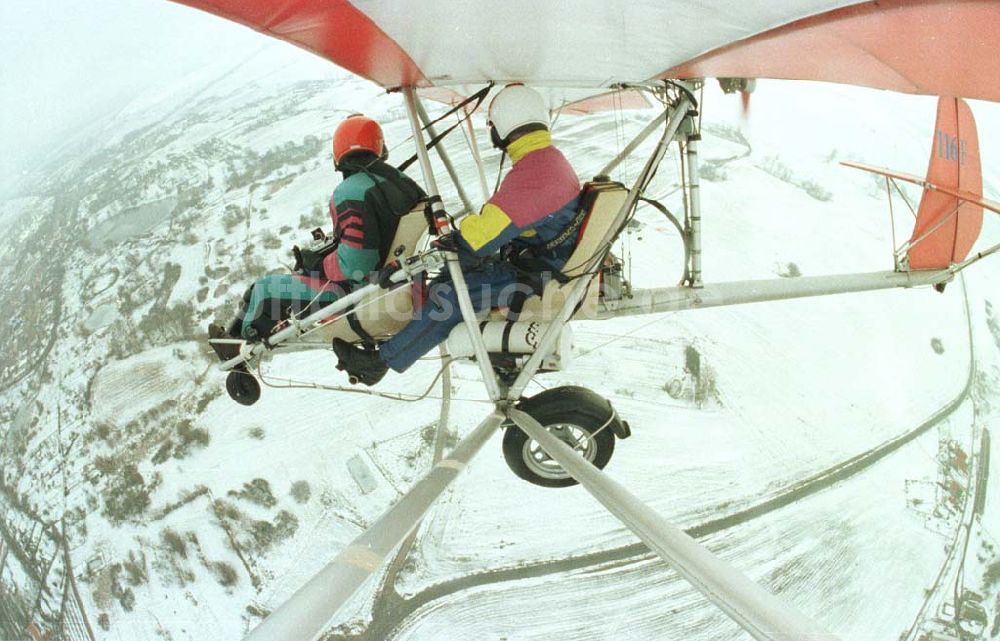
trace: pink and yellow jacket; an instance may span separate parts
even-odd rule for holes
[[[478,213],[464,218],[460,225],[460,237],[466,246],[477,256],[492,255],[509,242],[523,247],[541,249],[547,242],[558,235],[574,219],[581,187],[575,172],[561,152],[551,144],[551,134],[547,131],[536,131],[525,135],[509,145],[508,149],[513,165],[496,192]],[[566,250],[556,252],[564,262],[576,240],[569,239]]]

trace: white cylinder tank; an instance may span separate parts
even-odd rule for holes
[[[542,337],[549,327],[547,323],[510,321],[484,321],[479,323],[479,327],[488,353],[531,354],[535,352]],[[563,327],[551,353],[546,355],[544,369],[562,369],[568,365],[572,356],[573,336],[571,327],[567,324]],[[447,347],[451,356],[461,358],[472,358],[475,354],[465,323],[452,330],[447,340]]]

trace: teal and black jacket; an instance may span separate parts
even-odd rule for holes
[[[425,195],[422,189],[408,176],[373,155],[359,160],[341,162],[345,180],[337,186],[330,201],[330,212],[334,227],[334,234],[339,240],[338,248],[324,259],[323,266],[326,280],[354,285],[362,282],[368,274],[379,268],[387,256],[401,216],[409,212]]]
[[[268,336],[279,321],[309,308],[328,304],[365,281],[370,273],[380,268],[388,254],[401,217],[413,209],[424,196],[424,191],[410,178],[371,154],[355,160],[350,164],[340,163],[345,178],[336,188],[330,202],[330,211],[334,227],[334,236],[340,240],[337,248],[322,260],[323,274],[271,274],[258,279],[244,296],[244,310],[240,313],[239,335],[248,340]]]

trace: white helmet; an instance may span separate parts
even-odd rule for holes
[[[549,113],[544,98],[536,91],[520,83],[508,85],[496,94],[489,105],[488,114],[488,124],[491,130],[491,138],[495,147],[504,148],[510,143],[509,136],[517,130],[529,125],[541,125],[532,129],[549,128]]]

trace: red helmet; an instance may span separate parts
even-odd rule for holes
[[[344,156],[357,151],[368,151],[380,157],[385,157],[385,149],[383,133],[381,127],[376,121],[361,114],[353,114],[340,123],[335,131],[333,141],[333,153],[335,166],[339,165]]]

